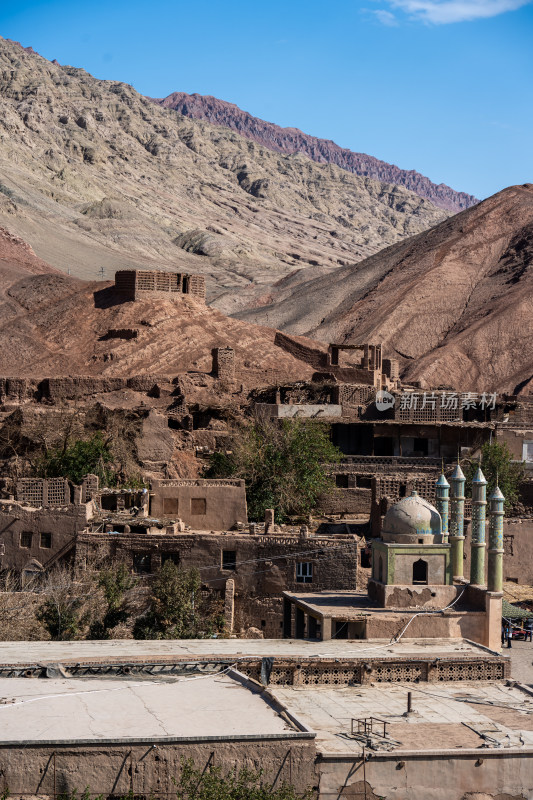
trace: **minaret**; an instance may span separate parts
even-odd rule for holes
[[[450,485],[442,472],[436,483],[436,507],[441,516],[442,524],[442,539],[443,543],[448,543],[449,508],[449,495]]]
[[[490,503],[489,534],[488,565],[488,585],[487,587],[489,592],[502,592],[503,568],[503,552],[504,554],[503,542],[504,496],[497,485],[489,499]]]
[[[449,527],[449,540],[451,544],[452,556],[452,571],[454,580],[461,581],[463,579],[464,526],[464,503],[465,499],[464,495],[465,477],[459,464],[459,462],[450,478],[451,488],[450,504],[451,508]]]
[[[486,498],[486,490],[487,482],[479,466],[472,480],[472,523],[471,550],[470,583],[476,586],[485,586],[485,550],[486,546],[485,539]]]

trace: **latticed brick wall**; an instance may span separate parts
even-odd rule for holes
[[[194,275],[162,271],[130,270],[122,270],[115,273],[115,286],[116,290],[134,300],[139,296],[147,294],[163,297],[172,294],[190,294],[198,298],[205,299],[205,278],[200,275]]]
[[[215,377],[224,380],[235,380],[235,353],[233,349],[229,347],[221,347],[219,348],[214,348],[212,352],[213,358],[213,372]]]
[[[36,479],[28,478],[22,478],[17,483],[17,500],[21,502],[26,502],[35,507],[48,506],[64,506],[70,504],[70,491],[68,481],[63,478]]]

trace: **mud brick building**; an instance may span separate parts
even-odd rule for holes
[[[157,479],[152,481],[150,495],[150,515],[158,518],[179,517],[185,524],[200,530],[223,530],[232,528],[238,523],[244,523],[248,520],[244,480],[234,479],[207,480],[203,479],[186,480],[182,479]]]
[[[133,270],[122,270],[115,273],[115,290],[132,301],[143,298],[161,297],[167,299],[173,296],[187,294],[205,302],[205,278],[200,275],[159,271]]]
[[[510,679],[509,659],[463,640],[403,640],[395,644],[339,641],[224,640],[9,643],[4,650],[0,674],[0,693],[15,701],[4,705],[0,722],[0,760],[3,776],[13,795],[54,797],[59,789],[69,795],[87,786],[102,795],[171,796],[182,760],[192,758],[201,772],[214,763],[225,773],[241,766],[264,771],[264,779],[275,789],[287,781],[300,794],[315,786],[316,800],[387,798],[391,800],[464,800],[472,791],[487,799],[529,797],[533,790],[533,734],[528,723],[533,704],[530,690]],[[46,733],[40,734],[43,715],[47,718]],[[51,677],[59,665],[65,677]],[[37,693],[42,696],[40,703],[27,702]]]
[[[157,574],[167,559],[184,568],[198,568],[204,590],[217,594],[225,602],[227,630],[231,633],[242,633],[251,628],[268,638],[278,638],[283,636],[282,612],[283,608],[282,592],[286,589],[294,591],[304,586],[317,591],[339,588],[347,590],[358,585],[359,553],[361,543],[355,535],[301,537],[298,533],[269,534],[241,532],[212,532],[197,530],[178,531],[175,523],[162,524],[150,519],[129,525],[126,531],[114,516],[110,531],[102,533],[101,526],[93,524],[76,537],[74,566],[77,573],[81,575],[94,550],[129,565],[133,573],[145,577]]]

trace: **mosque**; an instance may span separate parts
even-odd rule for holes
[[[383,520],[381,537],[372,541],[372,570],[367,593],[345,592],[285,593],[284,633],[286,637],[329,639],[388,639],[394,641],[401,637],[431,639],[465,638],[494,650],[500,650],[503,564],[503,534],[504,498],[498,486],[489,497],[488,556],[486,560],[486,480],[480,468],[475,473],[472,485],[471,566],[469,580],[464,577],[464,532],[465,476],[458,463],[448,482],[443,473],[436,482],[436,507],[414,492],[389,508]]]

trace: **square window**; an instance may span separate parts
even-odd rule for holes
[[[302,583],[311,583],[313,579],[313,566],[311,562],[299,562],[296,566],[296,581]]]
[[[336,483],[336,487],[339,488],[348,488],[348,475],[346,474],[337,474],[335,477]]]
[[[32,545],[32,540],[33,534],[30,532],[22,532],[20,538],[20,547],[30,549]]]
[[[236,570],[236,551],[230,550],[223,550],[222,553],[222,568],[228,570]]]
[[[52,534],[48,532],[41,532],[40,537],[40,547],[46,549],[50,549],[52,546]]]
[[[179,508],[179,503],[178,498],[174,497],[164,497],[163,500],[163,515],[177,515]]]
[[[148,553],[139,553],[133,553],[133,569],[136,574],[149,574],[151,571],[151,555]]]
[[[191,498],[191,515],[206,515],[206,498]]]

